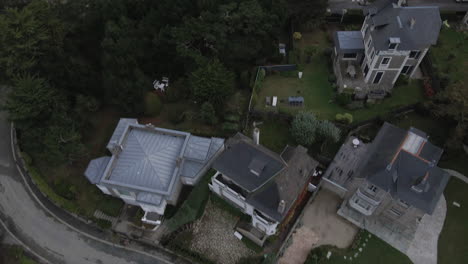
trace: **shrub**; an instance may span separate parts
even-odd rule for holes
[[[240,120],[240,116],[238,115],[232,114],[228,114],[230,115],[226,115],[224,118],[225,121],[233,122],[236,123],[234,122],[239,122]]]
[[[217,118],[215,112],[215,110],[212,104],[208,102],[206,102],[202,104],[200,112],[200,118],[207,124],[212,125],[216,123],[217,122]]]
[[[229,132],[234,132],[238,130],[238,125],[237,123],[225,122],[224,124],[223,122],[222,128],[224,131]]]
[[[26,164],[27,165],[31,165],[32,163],[32,159],[30,155],[25,152],[21,152],[21,156]]]
[[[346,124],[351,124],[353,121],[353,117],[352,115],[348,113],[343,113],[345,114],[335,114],[337,115],[335,117],[336,121]]]
[[[335,83],[337,79],[335,75],[334,74],[330,74],[328,77],[328,81],[331,83]]]
[[[336,96],[336,101],[339,105],[344,106],[348,105],[352,100],[352,95],[347,93],[341,93]]]
[[[112,223],[109,221],[103,219],[99,219],[95,218],[94,220],[99,227],[103,229],[108,229],[112,227]]]
[[[259,70],[257,82],[262,82],[264,79],[266,75],[266,72],[264,68],[262,68]]]
[[[56,193],[61,196],[68,200],[73,200],[75,199],[76,191],[76,187],[75,187],[70,184],[66,182],[62,179],[59,179],[54,182],[53,188]]]
[[[293,39],[296,40],[300,40],[302,38],[302,34],[299,32],[294,32],[293,35]]]
[[[314,143],[316,139],[315,137],[318,124],[318,122],[312,112],[299,112],[295,117],[292,122],[291,127],[291,133],[297,143],[304,146],[308,146]]]
[[[403,86],[408,84],[409,82],[409,77],[407,75],[401,74],[400,75],[397,80],[395,84],[395,86]]]
[[[189,87],[185,79],[182,78],[170,84],[170,86],[166,88],[165,97],[168,102],[175,102],[179,101],[179,100],[187,97],[186,95],[190,94]]]
[[[170,232],[174,231],[186,224],[194,221],[202,215],[204,208],[209,196],[209,189],[208,184],[215,173],[215,170],[209,170],[203,177],[200,181],[192,190],[185,201],[182,204],[173,217],[166,222]]]
[[[323,120],[325,121],[320,122],[320,124],[317,128],[317,137],[318,137],[322,140],[331,142],[335,143],[338,142],[341,136],[341,130],[338,128],[331,122],[327,120]]]
[[[168,112],[168,118],[171,123],[175,125],[179,124],[179,123],[183,122],[184,118],[185,118],[184,113],[186,109],[184,105],[174,105],[176,106],[172,106]]]
[[[152,92],[148,92],[145,97],[145,115],[150,116],[155,116],[159,115],[162,109],[162,103],[158,95]]]

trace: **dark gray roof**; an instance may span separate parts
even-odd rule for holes
[[[108,164],[110,160],[110,157],[106,156],[105,157],[101,157],[96,159],[91,160],[84,174],[90,182],[91,184],[95,184],[99,183],[100,179]]]
[[[212,167],[233,181],[239,186],[248,192],[252,192],[259,188],[283,169],[285,165],[279,155],[259,145],[255,145],[250,138],[249,138],[239,133],[225,142],[225,150],[216,159],[213,164]],[[258,161],[255,163],[263,163],[266,165],[258,176],[251,172],[249,167],[254,159]]]
[[[364,50],[364,43],[362,35],[363,34],[359,31],[337,31],[334,35],[334,40],[336,48],[337,46],[338,52],[347,53],[352,53],[363,52]]]
[[[397,50],[421,50],[437,43],[437,41],[442,23],[438,7],[432,6],[408,7],[399,7],[392,4],[391,4],[373,10],[379,10],[375,13],[369,11],[370,17],[368,20],[369,26],[375,26],[374,30],[370,32],[373,42],[375,50],[388,50],[389,40],[391,37],[400,40]],[[414,23],[412,27],[411,24],[412,19]]]
[[[247,198],[247,201],[255,207],[259,211],[275,220],[280,222],[288,213],[294,203],[305,187],[307,183],[318,164],[318,162],[311,158],[307,153],[307,149],[301,146],[295,147],[287,146],[281,155],[288,165],[285,169],[281,172],[270,182]],[[281,213],[278,212],[278,207],[281,200],[285,201],[285,210]]]
[[[388,123],[385,123],[375,138],[359,173],[362,177],[366,177],[368,181],[391,194],[395,198],[401,199],[411,205],[422,210],[431,215],[449,179],[449,175],[436,166],[443,150],[433,145],[428,141],[423,141],[419,148],[418,152],[413,154],[403,148],[405,141],[409,138],[411,133],[421,136],[420,131],[412,128],[409,132]],[[414,190],[414,186],[418,186],[422,181],[422,191],[418,192]]]

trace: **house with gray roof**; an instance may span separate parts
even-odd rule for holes
[[[121,118],[107,146],[112,155],[91,160],[84,174],[88,180],[106,194],[120,198],[128,204],[141,207],[145,213],[141,221],[151,224],[160,224],[159,220],[168,204],[175,205],[183,184],[188,185],[195,185],[202,175],[209,169],[214,158],[221,153],[224,147],[224,140],[220,138],[208,138],[195,136],[185,132],[155,127],[151,124],[143,125],[138,123],[136,119]]]
[[[442,23],[438,7],[430,6],[406,7],[398,5],[397,1],[387,0],[379,0],[364,10],[365,18],[360,31],[337,31],[334,35],[334,71],[337,77],[339,91],[352,89],[358,96],[371,96],[380,97],[391,92],[394,85],[400,75],[414,76],[421,62],[431,46],[436,44]]]
[[[332,191],[345,199],[337,213],[351,222],[373,233],[387,241],[398,240],[403,250],[412,241],[420,220],[433,214],[441,198],[450,176],[447,172],[436,166],[444,150],[428,142],[429,138],[427,134],[413,127],[408,130],[402,129],[388,123],[384,123],[372,143],[364,143],[356,137],[351,137],[343,144],[324,175],[321,186]]]
[[[307,149],[301,146],[294,147],[286,146],[281,154],[277,154],[242,134],[239,133],[226,141],[225,150],[217,157],[212,166],[217,172],[212,178],[209,186],[210,190],[251,217],[250,223],[238,224],[236,230],[261,246],[268,236],[274,235],[282,225],[286,223],[289,215],[293,213],[296,204],[300,202],[301,198],[308,190],[309,183],[318,163],[307,154]],[[256,140],[260,139],[257,134]]]

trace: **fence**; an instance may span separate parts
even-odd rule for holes
[[[247,115],[246,120],[244,126],[244,130],[248,128],[249,117],[254,110],[254,104],[257,102],[254,100],[258,95],[256,89],[259,89],[259,78],[259,74],[262,69],[265,70],[265,74],[268,72],[274,71],[278,71],[282,72],[287,71],[292,71],[297,69],[297,65],[295,64],[286,64],[284,65],[270,65],[258,66],[257,69],[255,79],[252,88],[251,96],[249,101]],[[256,111],[259,112],[260,114],[260,111]]]

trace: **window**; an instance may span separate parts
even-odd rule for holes
[[[131,192],[127,190],[117,189],[119,190],[117,190],[120,195],[125,196],[133,197],[132,192]]]
[[[373,50],[371,56],[371,62],[374,58],[375,54],[375,50]]]
[[[369,68],[367,64],[366,65],[364,69],[364,76],[368,76],[367,75],[369,71]]]
[[[372,185],[368,185],[367,189],[372,192],[375,193],[377,192],[378,188],[374,185],[370,184]]]
[[[414,66],[404,66],[402,69],[401,73],[403,74],[407,74],[407,75],[411,74],[412,70],[413,72]]]
[[[365,58],[365,54],[362,56],[361,57],[359,63],[359,65],[362,65]]]
[[[368,40],[367,47],[369,48],[371,46],[372,42],[372,38],[370,36],[369,38],[369,42]]]
[[[409,55],[410,58],[417,59],[420,57],[420,51],[411,51]]]
[[[396,43],[390,43],[389,46],[389,50],[395,50],[397,48],[398,44]]]
[[[368,210],[372,207],[370,205],[357,197],[355,198],[353,199],[355,200],[353,200],[355,204],[356,204],[360,207],[366,210]]]
[[[405,208],[409,208],[409,204],[406,202],[400,199],[398,201],[402,207],[403,206]]]
[[[388,66],[391,59],[390,57],[384,57],[382,60],[381,65],[386,66]]]
[[[344,53],[343,56],[343,58],[350,59],[356,59],[357,57],[357,53]]]
[[[378,72],[377,73],[373,81],[373,84],[378,84],[380,81],[384,73],[385,72],[380,72],[382,71]]]
[[[397,216],[400,216],[404,213],[399,210],[393,207],[388,211],[391,213]]]

